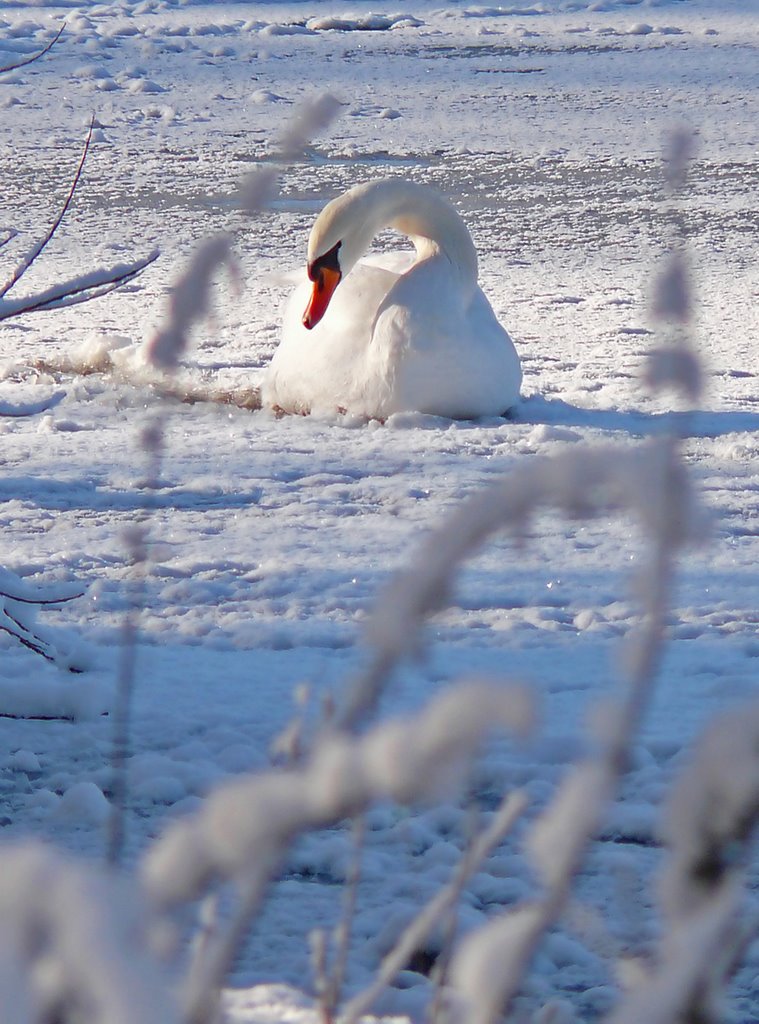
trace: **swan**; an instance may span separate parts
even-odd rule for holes
[[[307,255],[307,277],[295,291],[285,310],[282,337],[262,381],[262,404],[285,412],[302,413],[339,410],[363,417],[383,420],[393,413],[411,411],[461,419],[503,414],[518,402],[522,375],[519,357],[509,335],[498,322],[477,281],[477,255],[469,231],[449,202],[432,188],[397,178],[385,178],[358,185],[329,202],[317,217],[310,234]],[[410,237],[416,251],[392,257],[361,259],[377,233],[388,226]]]

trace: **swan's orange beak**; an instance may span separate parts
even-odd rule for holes
[[[302,322],[305,328],[309,330],[318,324],[324,315],[336,288],[342,278],[339,270],[321,266],[317,269],[314,274],[309,267],[309,275],[313,282],[313,287],[310,300],[304,313]]]

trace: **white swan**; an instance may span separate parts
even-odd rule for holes
[[[297,413],[340,410],[380,420],[397,411],[415,411],[462,419],[503,414],[518,401],[522,375],[519,358],[509,335],[500,325],[477,283],[477,254],[467,228],[450,204],[431,188],[391,177],[359,185],[327,204],[315,221],[308,243],[308,279],[295,292],[285,312],[282,338],[262,382],[262,404]],[[377,232],[389,226],[411,237],[417,255],[405,254],[405,269],[390,268],[387,260],[360,260]]]

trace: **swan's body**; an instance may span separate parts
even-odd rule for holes
[[[415,411],[459,418],[502,414],[518,401],[521,378],[520,362],[510,337],[500,325],[477,283],[477,257],[469,232],[450,204],[431,189],[398,179],[385,179],[358,186],[326,205],[312,228],[308,250],[308,280],[297,289],[285,312],[282,340],[265,375],[262,390],[263,403],[292,413],[342,409],[355,414],[383,419],[394,412]],[[384,227],[392,227],[412,238],[417,256],[408,255],[405,266],[374,260],[359,261],[374,237]]]

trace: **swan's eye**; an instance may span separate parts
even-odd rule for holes
[[[338,241],[335,246],[312,262],[308,264],[307,269],[308,276],[311,281],[315,283],[320,291],[324,288],[324,271],[326,270],[341,275],[341,270],[338,255],[342,242]]]

